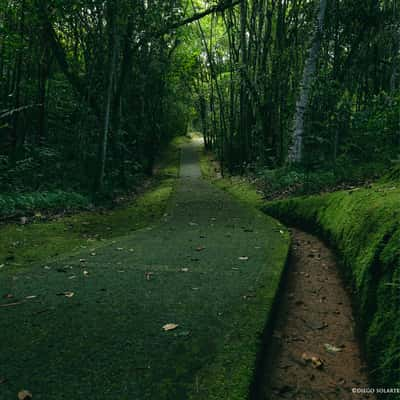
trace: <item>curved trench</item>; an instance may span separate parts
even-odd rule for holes
[[[367,369],[362,357],[355,333],[355,323],[353,318],[350,297],[340,277],[333,253],[317,238],[296,229],[291,229],[293,242],[285,282],[277,308],[271,341],[268,347],[271,351],[266,355],[258,395],[258,399],[269,400],[294,399],[299,400],[324,400],[375,399],[373,395],[363,393],[359,394],[352,392],[357,388],[369,388]]]

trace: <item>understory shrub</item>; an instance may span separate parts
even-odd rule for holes
[[[90,206],[89,199],[80,194],[72,192],[56,191],[52,192],[36,192],[20,194],[21,193],[5,194],[0,194],[0,218],[29,214],[41,210],[57,210],[80,209],[84,209]]]

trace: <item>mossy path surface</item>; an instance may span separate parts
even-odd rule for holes
[[[183,146],[180,180],[163,220],[158,224],[117,239],[111,244],[98,248],[94,253],[88,250],[18,273],[4,274],[0,282],[0,344],[0,399],[14,399],[20,389],[30,390],[35,400],[88,399],[130,400],[135,399],[243,399],[247,397],[261,341],[260,337],[268,318],[286,259],[289,239],[286,230],[275,221],[237,202],[228,194],[202,180],[198,162],[198,143]],[[164,332],[162,327],[169,323],[180,325],[174,330]]]

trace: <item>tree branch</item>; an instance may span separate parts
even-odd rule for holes
[[[239,4],[245,0],[234,0],[236,1],[229,0],[225,0],[227,1],[222,1],[218,4],[207,9],[201,12],[195,14],[182,20],[167,26],[163,29],[161,31],[155,32],[155,36],[161,36],[168,33],[173,30],[201,19],[208,15],[213,14],[211,13],[221,12],[225,10],[233,7]]]

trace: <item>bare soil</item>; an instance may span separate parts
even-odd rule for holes
[[[286,399],[294,399],[298,400],[313,399],[345,400],[350,399],[376,399],[372,394],[354,394],[351,388],[368,388],[367,370],[362,358],[354,331],[355,325],[352,313],[351,301],[339,275],[334,255],[321,241],[310,235],[292,228],[293,244],[289,264],[286,283],[277,312],[277,318],[272,340],[271,352],[266,370],[264,398],[269,400]]]

